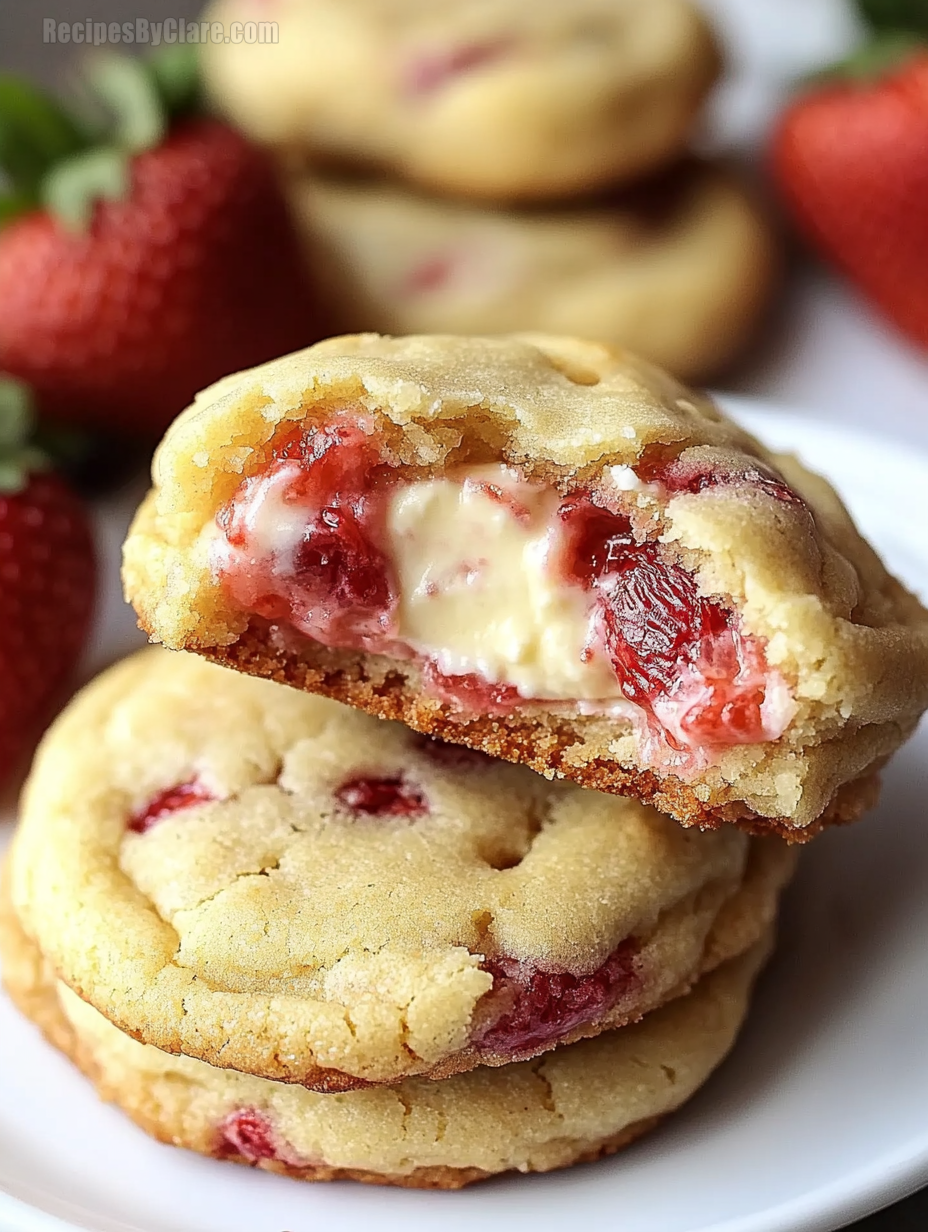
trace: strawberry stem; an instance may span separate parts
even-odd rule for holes
[[[133,152],[153,148],[160,143],[167,129],[168,116],[153,72],[143,61],[113,54],[98,57],[91,68],[89,82],[94,91],[115,118],[109,137],[113,144]]]
[[[148,62],[163,104],[171,120],[198,112],[202,107],[202,95],[199,53],[196,45],[188,44],[164,45],[153,53]]]
[[[57,164],[46,177],[42,187],[42,203],[66,229],[82,232],[89,225],[95,205],[100,199],[119,200],[127,194],[129,186],[128,156],[123,150],[101,146]]]

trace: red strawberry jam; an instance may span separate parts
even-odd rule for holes
[[[694,577],[682,566],[668,557],[658,542],[637,539],[628,517],[600,508],[583,496],[566,501],[559,512],[569,535],[564,569],[570,581],[595,591],[600,608],[601,634],[624,695],[641,707],[662,728],[672,747],[745,743],[766,739],[762,708],[766,694],[766,666],[759,642],[740,634],[735,613],[699,593]]]
[[[490,998],[509,1004],[502,1014],[476,1036],[473,1041],[480,1051],[518,1057],[551,1045],[579,1026],[596,1021],[615,1007],[622,998],[641,986],[635,964],[639,944],[633,939],[625,939],[599,968],[589,974],[577,976],[566,972],[545,971],[530,964],[506,957],[488,960],[482,966],[495,977]]]
[[[375,777],[371,776],[359,776],[346,781],[336,791],[335,796],[339,803],[352,812],[374,817],[414,817],[428,813],[428,804],[421,790],[400,776]]]
[[[245,480],[216,518],[225,538],[217,563],[228,593],[243,609],[271,620],[283,620],[327,646],[357,648],[382,642],[391,627],[396,595],[390,564],[382,546],[385,496],[390,485],[389,467],[383,466],[377,442],[355,421],[337,417],[324,426],[294,434],[275,448],[273,461],[259,474]],[[270,510],[274,526],[264,524]]]
[[[661,467],[654,478],[663,485],[668,492],[674,494],[685,492],[693,494],[719,487],[747,486],[786,504],[804,506],[803,500],[771,468],[760,462],[747,467],[733,468],[727,464],[721,464],[718,460],[684,455]]]
[[[242,1108],[234,1111],[227,1116],[220,1125],[214,1152],[218,1157],[240,1156],[253,1164],[265,1159],[280,1159],[272,1124],[265,1114],[254,1108]]]
[[[423,598],[453,604],[463,575],[475,595],[493,577],[492,570],[472,567],[472,539],[455,540],[453,515],[444,514],[453,553],[435,576],[430,572],[436,548],[417,558],[416,543],[437,541],[428,511],[398,533],[391,511],[402,481],[383,458],[383,443],[368,422],[346,411],[307,431],[297,429],[277,444],[264,470],[245,480],[217,518],[222,535],[213,545],[213,565],[231,599],[247,612],[293,629],[327,646],[413,659],[420,665],[424,691],[464,712],[503,717],[530,698],[508,680],[510,646],[520,646],[501,619],[498,636],[490,618],[489,655],[483,656],[478,629],[473,648],[457,649],[449,660],[462,667],[491,662],[494,680],[471,669],[449,674],[440,669],[449,648],[432,642],[445,626],[433,620],[426,636],[416,632],[415,613],[423,613]],[[557,654],[544,644],[553,671],[533,678],[531,698],[606,707],[632,701],[646,721],[647,757],[671,758],[678,768],[725,746],[775,739],[789,720],[791,704],[785,682],[767,667],[762,642],[741,632],[737,614],[717,600],[701,595],[693,575],[657,541],[645,539],[624,513],[597,506],[589,493],[562,500],[551,491],[540,536],[534,521],[539,488],[504,466],[475,473],[455,472],[462,494],[477,492],[512,518],[507,549],[514,554],[511,526],[521,524],[532,554],[520,558],[541,563],[556,585],[570,584],[586,591],[573,625],[565,620]],[[774,471],[759,463],[735,470],[714,450],[694,450],[677,457],[657,445],[639,463],[655,497],[746,485],[784,504],[803,504]],[[526,645],[532,653],[542,644],[547,608],[526,607]],[[590,664],[596,689],[571,695],[558,680],[576,681],[580,664]],[[539,603],[537,573],[525,588],[526,604]],[[496,540],[488,535],[480,550],[489,558]],[[494,613],[494,593],[486,592],[483,611]],[[410,588],[400,603],[398,577]]]
[[[198,778],[187,782],[173,786],[156,795],[145,807],[130,818],[127,828],[132,832],[142,834],[146,832],[158,822],[180,811],[218,799]]]
[[[509,685],[490,682],[474,673],[459,675],[446,675],[431,661],[422,666],[423,682],[431,695],[462,710],[491,715],[502,715],[508,713],[523,700],[517,690]]]
[[[404,71],[404,85],[406,93],[412,97],[423,97],[433,94],[452,80],[464,74],[495,62],[507,55],[513,46],[512,38],[497,38],[492,40],[478,41],[424,53],[409,62]]]

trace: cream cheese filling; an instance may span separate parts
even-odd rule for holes
[[[525,482],[502,464],[473,468],[464,479],[442,478],[401,486],[392,494],[387,511],[387,541],[398,584],[397,637],[418,653],[431,659],[445,675],[476,674],[489,682],[509,684],[525,698],[586,700],[622,697],[616,676],[604,653],[595,645],[592,595],[563,581],[553,556],[557,549],[559,494],[553,489]]]

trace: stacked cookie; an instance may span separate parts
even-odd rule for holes
[[[691,834],[635,802],[581,791],[318,698],[153,649],[113,669],[80,696],[50,734],[36,764],[12,861],[15,914],[7,904],[2,945],[6,985],[17,1002],[112,1100],[163,1141],[310,1179],[346,1177],[408,1185],[455,1187],[507,1169],[546,1170],[615,1151],[685,1100],[726,1054],[745,1012],[751,983],[769,948],[776,899],[792,863],[786,845],[737,833]]]
[[[79,695],[46,737],[32,772],[4,888],[0,936],[6,985],[19,1006],[131,1117],[166,1142],[299,1177],[452,1188],[508,1170],[543,1171],[617,1151],[687,1099],[731,1047],[771,940],[778,897],[793,865],[792,839],[855,816],[875,797],[876,773],[928,708],[928,613],[888,575],[825,482],[766,450],[703,399],[631,356],[567,338],[365,337],[333,339],[208,389],[168,432],[124,553],[126,590],[151,638],[165,644],[117,666]]]
[[[205,73],[215,103],[249,135],[281,152],[293,170],[293,198],[320,284],[331,289],[339,328],[393,332],[503,333],[527,328],[583,336],[631,347],[686,379],[714,374],[743,347],[770,295],[776,263],[771,231],[731,172],[718,165],[695,161],[684,153],[722,59],[704,18],[691,0],[460,0],[435,6],[415,0],[278,0],[260,16],[271,19],[266,42],[211,44],[204,48]],[[253,0],[218,0],[210,15],[225,23],[254,21]]]

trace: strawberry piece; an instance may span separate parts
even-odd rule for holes
[[[253,1164],[265,1159],[280,1159],[272,1123],[265,1114],[254,1108],[243,1108],[231,1112],[220,1124],[213,1153],[220,1158],[238,1156]]]
[[[423,685],[429,694],[459,710],[490,715],[500,715],[508,713],[524,700],[514,686],[489,681],[474,673],[448,675],[441,671],[433,661],[424,664],[422,670]]]
[[[157,794],[146,806],[131,817],[127,827],[132,833],[144,834],[158,822],[175,813],[203,803],[214,801],[218,798],[198,778],[170,787]]]
[[[610,1011],[624,996],[641,986],[635,962],[640,947],[634,939],[625,939],[594,972],[582,975],[544,970],[529,963],[505,957],[485,961],[482,967],[494,976],[494,985],[489,997],[508,1007],[477,1034],[472,1042],[482,1051],[516,1058],[551,1045],[579,1026],[594,1022]]]
[[[0,782],[7,777],[29,744],[37,725],[74,669],[88,634],[94,596],[96,567],[92,537],[87,515],[80,501],[57,475],[39,472],[27,477],[19,490],[5,493],[0,486]]]
[[[758,643],[739,634],[735,614],[710,598],[700,595],[694,578],[683,566],[666,556],[659,542],[637,540],[629,519],[594,505],[587,496],[566,500],[559,511],[567,529],[568,543],[564,567],[569,580],[598,594],[603,639],[625,697],[642,707],[672,747],[748,743],[766,739],[762,708],[765,698],[766,666]]]
[[[921,346],[928,346],[928,159],[928,51],[910,50],[901,62],[873,80],[836,80],[799,97],[781,117],[772,140],[772,168],[781,192],[802,231],[821,252],[832,259],[891,320]]]
[[[694,494],[717,487],[743,486],[752,488],[782,503],[805,507],[805,502],[773,470],[760,463],[735,470],[729,466],[723,467],[714,459],[710,462],[680,457],[662,470],[658,478],[668,492],[675,494],[684,492]]]
[[[357,776],[346,781],[335,791],[335,797],[339,803],[352,812],[375,817],[411,817],[420,816],[428,812],[428,804],[421,790],[398,775],[381,777],[371,776]]]
[[[515,45],[513,38],[500,38],[466,43],[440,50],[424,52],[411,60],[404,68],[403,81],[405,93],[412,98],[423,98],[433,94],[460,76],[495,63],[509,54]]]
[[[379,543],[383,533],[383,500],[390,478],[374,442],[357,426],[346,419],[294,435],[278,444],[274,460],[262,473],[244,481],[216,518],[230,548],[217,566],[229,595],[244,609],[273,620],[283,620],[327,645],[354,647],[369,640],[376,645],[389,631],[397,595],[391,567]],[[304,524],[299,544],[287,542],[270,549],[254,542],[252,511],[271,493],[282,508],[298,507]]]

